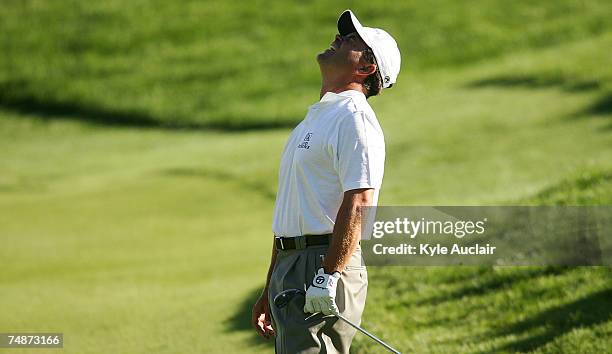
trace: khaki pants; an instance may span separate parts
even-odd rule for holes
[[[303,309],[305,300],[303,296],[296,296],[284,309],[277,309],[272,302],[275,296],[283,290],[294,288],[306,290],[310,285],[315,274],[320,266],[329,246],[314,246],[299,250],[279,251],[269,287],[269,298],[273,324],[276,334],[275,344],[277,353],[281,354],[310,353],[349,353],[349,349],[356,330],[335,316],[324,316],[320,313],[314,314],[304,314]],[[356,324],[360,323],[365,304],[367,289],[367,272],[362,260],[360,247],[351,258],[338,283],[336,300],[340,313]]]

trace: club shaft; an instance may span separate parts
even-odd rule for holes
[[[339,314],[336,314],[337,317],[345,322],[357,330],[366,335],[378,343],[385,347],[389,351],[397,354],[401,354],[400,352],[390,346],[374,335],[357,325],[353,323],[349,320],[343,316]]]

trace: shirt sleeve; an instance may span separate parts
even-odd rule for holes
[[[337,157],[337,169],[342,187],[344,192],[354,189],[367,188],[379,189],[381,187],[384,171],[385,147],[383,134],[375,117],[369,117],[363,112],[355,112],[341,121],[338,134]]]

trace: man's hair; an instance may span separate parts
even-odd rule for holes
[[[378,95],[382,89],[382,82],[378,68],[378,64],[376,71],[370,75],[364,80],[363,85],[366,90],[366,98]],[[368,48],[363,51],[362,58],[366,63],[371,64],[376,64],[375,56],[371,49],[372,48]]]

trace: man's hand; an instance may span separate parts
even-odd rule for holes
[[[267,296],[267,292],[265,289],[264,292],[257,301],[253,308],[252,313],[252,323],[259,335],[267,339],[269,339],[275,336],[275,333],[271,323],[271,318],[269,309],[269,305]]]
[[[304,312],[311,313],[321,312],[325,315],[338,314],[339,312],[335,301],[337,282],[340,278],[340,273],[336,272],[332,274],[326,274],[323,268],[320,268],[313,279],[312,284],[307,290],[305,300]]]

